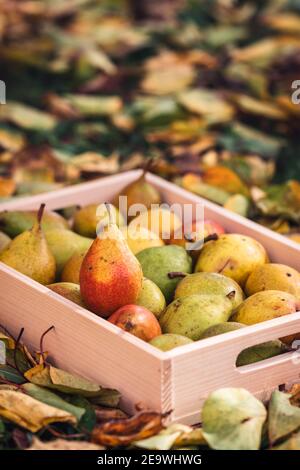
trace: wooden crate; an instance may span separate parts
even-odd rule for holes
[[[210,338],[164,353],[84,309],[65,299],[0,262],[0,323],[8,328],[13,334],[17,334],[21,327],[25,327],[24,340],[38,350],[40,335],[53,324],[56,328],[48,334],[45,343],[56,365],[94,380],[103,385],[119,389],[123,396],[123,407],[132,412],[136,404],[142,404],[161,412],[173,411],[169,420],[192,424],[200,421],[201,404],[211,391],[224,386],[244,387],[264,399],[278,385],[300,378],[300,358],[294,351],[251,365],[237,368],[235,364],[238,354],[247,347],[300,331],[300,312],[215,337]],[[139,171],[132,171],[122,174],[44,194],[4,203],[0,209],[36,209],[42,201],[47,203],[47,209],[57,209],[75,204],[86,204],[109,200],[127,184],[137,178]],[[252,236],[265,246],[272,261],[287,264],[300,270],[300,246],[256,224],[203,199],[205,217],[220,222],[228,232],[241,233]],[[160,190],[167,203],[199,203],[200,198],[153,175],[148,175],[148,179]]]

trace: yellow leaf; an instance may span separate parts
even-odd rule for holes
[[[36,437],[34,437],[31,446],[27,450],[31,451],[36,450],[45,450],[49,451],[66,450],[103,450],[106,449],[102,446],[94,444],[90,442],[72,440],[56,439],[52,441],[48,442],[43,442]]]
[[[22,393],[9,390],[0,390],[0,416],[13,422],[33,432],[37,432],[38,431],[47,425],[54,422],[68,422],[72,424],[76,424],[76,418],[71,414],[40,402]]]
[[[249,191],[247,187],[240,178],[237,174],[230,169],[226,167],[219,166],[215,166],[206,170],[202,176],[203,182],[210,185],[217,187],[232,194],[236,194],[239,193],[247,196],[249,195]]]

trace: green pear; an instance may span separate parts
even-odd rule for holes
[[[300,307],[300,303],[295,296],[286,292],[273,290],[259,292],[247,298],[243,303],[239,305],[231,319],[234,321],[242,323],[246,325],[251,325],[283,316],[298,311]]]
[[[162,351],[168,351],[180,346],[193,343],[193,341],[187,337],[175,334],[164,334],[157,336],[148,343],[154,346]]]
[[[174,298],[177,298],[195,294],[210,294],[227,296],[232,302],[233,308],[236,308],[244,299],[244,295],[240,286],[232,279],[221,274],[215,273],[200,272],[185,276],[179,283],[176,288]]]
[[[247,365],[267,359],[273,357],[282,353],[286,351],[285,345],[279,340],[273,340],[253,346],[249,347],[244,350],[238,355],[236,363],[237,367]],[[204,339],[240,329],[246,326],[242,324],[234,322],[224,322],[212,326],[205,330],[200,339]]]
[[[67,282],[59,282],[61,283],[56,283],[48,285],[47,287],[54,292],[75,303],[83,307],[84,307],[84,305],[80,292],[80,286],[77,284],[75,284]]]
[[[8,246],[11,241],[11,238],[3,232],[0,232],[0,253]]]
[[[203,295],[195,294],[174,300],[166,309],[160,318],[160,322],[163,333],[169,333],[182,335],[194,340],[198,340],[206,329],[211,326],[228,320],[232,312],[232,303],[227,297],[219,295]]]
[[[73,230],[82,236],[92,238],[96,238],[97,234],[97,228],[98,224],[102,224],[107,225],[108,220],[108,216],[107,211],[104,203],[99,203],[97,204],[91,204],[84,207],[80,209],[75,213],[74,217]],[[112,205],[110,205],[111,211],[111,216],[118,226],[124,225],[124,221],[123,217],[119,211]]]
[[[281,264],[270,263],[258,267],[250,274],[245,287],[246,294],[250,296],[260,291],[269,290],[278,290],[287,292],[293,294],[300,300],[300,273],[291,267]]]
[[[37,214],[37,219],[31,229],[25,231],[16,237],[0,255],[0,261],[22,273],[28,276],[32,279],[42,284],[46,285],[52,283],[55,278],[56,265],[54,257],[49,247],[42,229],[41,226],[41,221],[45,205],[41,205],[40,209]]]
[[[92,244],[93,240],[79,235],[69,230],[54,229],[56,230],[50,230],[46,232],[46,238],[51,251],[53,254],[56,261],[57,269],[57,275],[59,276],[67,261],[76,253],[80,253],[83,251],[87,251]]]
[[[192,260],[184,248],[174,245],[169,245],[167,246],[147,248],[138,253],[136,256],[140,263],[145,277],[153,281],[161,290],[167,302],[172,300],[176,286],[180,280],[180,278],[170,278],[169,273],[178,271],[186,273],[192,273]]]
[[[195,272],[213,272],[222,274],[233,279],[243,287],[248,277],[255,268],[268,262],[268,256],[263,246],[258,242],[252,238],[245,235],[233,234],[222,234],[217,240],[211,241],[205,244],[201,251],[195,268]]]
[[[37,218],[37,211],[4,211],[0,213],[0,224],[1,230],[11,237],[13,238],[25,231],[31,229],[35,222]],[[60,215],[55,212],[48,211],[43,214],[41,226],[44,232],[54,229],[69,229],[68,222]]]
[[[164,310],[166,306],[166,302],[164,297],[159,287],[153,282],[149,279],[143,278],[142,288],[136,302],[137,305],[145,307],[149,310],[158,318]]]
[[[242,324],[237,322],[233,322],[225,321],[227,322],[222,322],[211,326],[204,331],[201,336],[200,339],[204,339],[222,334],[233,331],[235,331],[244,327],[246,326]]]

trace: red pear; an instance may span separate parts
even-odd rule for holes
[[[143,307],[136,305],[127,305],[122,307],[110,316],[108,320],[120,328],[136,336],[145,341],[149,342],[155,337],[162,334],[160,325],[154,314],[147,309]]]
[[[129,248],[122,234],[115,223],[110,219],[109,223],[102,230],[92,244],[83,260],[80,271],[80,283],[81,295],[84,302],[91,311],[103,317],[107,317],[119,308],[125,305],[135,303],[141,290],[143,275],[141,267],[138,261]]]

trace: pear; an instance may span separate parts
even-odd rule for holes
[[[250,274],[245,287],[245,291],[248,297],[260,291],[267,290],[278,290],[288,292],[296,296],[300,301],[300,273],[291,267],[281,264],[270,263],[272,264],[266,264],[258,267]]]
[[[268,290],[259,292],[249,297],[241,304],[239,306],[234,313],[232,320],[247,325],[251,325],[283,316],[298,311],[300,307],[300,303],[295,296],[286,292],[274,290]]]
[[[242,324],[237,322],[233,322],[225,321],[227,322],[222,322],[209,327],[202,334],[200,338],[200,339],[204,339],[222,334],[229,332],[236,331],[246,326]]]
[[[55,278],[56,265],[54,257],[47,243],[45,236],[41,227],[41,222],[45,205],[43,204],[38,211],[36,220],[31,229],[25,231],[16,237],[0,255],[0,261],[22,273],[28,276],[32,279],[44,285],[51,284]]]
[[[82,236],[90,238],[95,238],[97,235],[97,228],[98,224],[106,223],[108,215],[104,204],[100,203],[98,204],[91,204],[84,207],[78,210],[74,215],[73,230]],[[124,225],[124,221],[123,217],[118,210],[113,206],[111,206],[111,213],[115,220],[118,226]]]
[[[249,275],[255,268],[268,262],[268,257],[266,251],[262,245],[252,238],[245,235],[233,234],[222,234],[217,240],[206,243],[202,249],[197,262],[195,272],[213,272],[220,273],[233,279],[243,287],[245,284]]]
[[[192,269],[192,259],[183,248],[176,245],[170,245],[166,246],[147,248],[136,255],[142,267],[145,278],[152,280],[161,290],[168,304],[172,300],[175,288],[180,280],[180,278],[170,278],[169,273],[178,271],[187,273],[191,273]]]
[[[140,204],[144,206],[145,210],[150,209],[152,204],[162,204],[161,196],[158,190],[151,183],[147,182],[146,177],[148,167],[146,167],[141,176],[135,181],[124,188],[123,189],[119,196],[115,199],[114,204],[120,208],[120,201],[119,197],[123,196],[127,197],[127,208],[129,208],[136,204]]]
[[[164,297],[161,291],[157,285],[149,279],[144,278],[143,280],[142,287],[141,291],[137,299],[136,304],[142,306],[146,308],[150,311],[158,318],[164,310],[166,306],[166,302]]]
[[[0,253],[8,246],[11,241],[11,238],[3,232],[0,231]]]
[[[273,340],[253,346],[247,348],[241,352],[238,356],[236,363],[237,367],[250,364],[264,360],[273,357],[282,353],[286,351],[285,345],[279,340]],[[224,322],[212,326],[205,330],[200,339],[204,339],[240,329],[246,326],[242,324],[234,322]]]
[[[168,351],[180,346],[193,343],[193,341],[187,337],[175,334],[163,334],[156,337],[149,342],[151,345],[161,350],[162,351]]]
[[[164,243],[156,233],[151,232],[147,229],[141,226],[140,229],[136,229],[133,227],[128,227],[124,226],[126,227],[121,227],[122,234],[126,240],[129,247],[134,255],[141,251],[149,247],[164,246]]]
[[[85,251],[74,253],[71,257],[66,263],[62,271],[61,276],[61,281],[64,282],[68,282],[72,283],[79,284],[79,279],[81,266],[84,258],[87,252],[87,250],[83,250]]]
[[[54,292],[75,303],[83,307],[84,307],[84,304],[82,300],[80,290],[80,286],[77,284],[72,283],[68,282],[59,282],[61,283],[56,283],[48,285],[47,287]]]
[[[37,218],[37,211],[4,211],[0,213],[0,224],[1,230],[11,237],[13,238],[25,231],[31,229]],[[60,215],[55,212],[48,211],[43,214],[41,226],[44,232],[54,229],[69,229],[68,222]]]
[[[154,233],[165,242],[170,240],[173,233],[179,230],[182,225],[180,217],[175,213],[171,211],[167,208],[161,206],[159,207],[150,209],[147,211],[141,213],[130,222],[129,227],[130,229],[133,228],[136,230],[140,230],[140,227],[143,227],[150,231]]]
[[[80,287],[83,300],[91,311],[103,317],[107,317],[121,307],[130,304],[135,304],[141,291],[143,276],[142,269],[138,261],[129,248],[121,232],[110,216],[108,224],[102,230],[92,244],[83,261],[80,272]],[[110,215],[109,205],[107,204],[107,209]]]
[[[57,276],[60,276],[62,270],[69,259],[76,253],[80,253],[83,251],[87,251],[92,244],[93,240],[79,235],[69,230],[54,229],[47,231],[45,235],[50,249],[53,254],[56,261],[57,269]]]
[[[203,295],[196,294],[176,299],[168,306],[163,314],[160,318],[160,322],[163,333],[169,333],[183,335],[195,341],[199,340],[204,331],[211,326],[228,320],[232,312],[232,303],[227,297],[219,295]]]
[[[227,296],[232,302],[233,308],[236,308],[244,299],[244,295],[240,286],[232,279],[221,274],[204,272],[200,272],[185,276],[179,283],[176,288],[174,298],[177,298],[195,294],[211,294]]]

